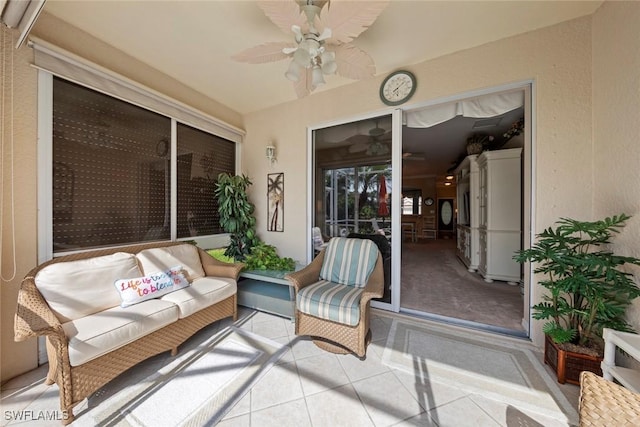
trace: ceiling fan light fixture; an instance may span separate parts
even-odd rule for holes
[[[326,52],[326,51],[322,53],[320,59],[322,72],[327,75],[336,73],[337,68],[337,64],[335,61],[335,52]]]
[[[326,83],[324,79],[322,70],[320,66],[316,65],[313,67],[312,74],[312,88],[315,89],[319,86],[324,84]]]
[[[304,47],[303,47],[302,42],[300,46],[293,55],[293,61],[297,63],[301,67],[307,68],[311,65],[311,61],[314,56]]]
[[[285,77],[289,80],[294,82],[298,82],[300,79],[302,67],[294,60],[292,60],[288,68],[288,69],[285,73]]]

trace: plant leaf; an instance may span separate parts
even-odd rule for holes
[[[254,64],[258,64],[283,60],[288,58],[290,56],[283,53],[283,48],[291,47],[295,47],[295,44],[284,42],[269,42],[246,49],[237,54],[232,56],[232,59],[236,61]]]
[[[364,51],[351,44],[337,45],[334,50],[335,54],[335,58],[337,65],[337,73],[341,76],[356,80],[366,79],[374,76],[376,71],[373,59]]]
[[[332,30],[332,37],[327,41],[334,43],[348,43],[365,31],[378,17],[383,10],[388,6],[390,0],[380,1],[369,1],[365,2],[357,1],[344,1],[332,0],[321,14],[321,20],[324,27],[319,29],[321,32],[326,26]]]

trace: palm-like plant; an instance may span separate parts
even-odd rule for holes
[[[529,249],[519,251],[514,259],[521,263],[528,261],[535,263],[534,273],[545,275],[539,283],[548,290],[542,302],[533,306],[533,319],[550,319],[543,327],[543,332],[548,335],[557,343],[571,343],[583,346],[600,343],[603,327],[624,331],[633,331],[624,318],[626,309],[634,298],[640,296],[640,289],[636,286],[631,274],[619,269],[626,264],[640,265],[640,260],[634,257],[620,256],[599,247],[609,244],[613,233],[618,233],[630,217],[624,214],[602,220],[591,222],[563,218],[558,221],[555,228],[550,227],[537,235],[537,242]]]
[[[215,194],[219,204],[220,224],[223,229],[230,234],[230,243],[225,252],[226,256],[232,257],[238,261],[242,261],[251,250],[259,241],[255,232],[256,220],[253,214],[255,208],[253,204],[249,201],[246,190],[252,183],[246,175],[234,176],[227,173],[221,173],[218,177],[216,184]]]

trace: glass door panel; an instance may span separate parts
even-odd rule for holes
[[[314,147],[313,220],[312,226],[320,230],[324,242],[333,237],[355,235],[360,238],[369,238],[375,242],[381,251],[385,265],[385,295],[381,300],[387,304],[391,302],[391,240],[392,220],[391,116],[386,116],[315,130],[313,136]]]

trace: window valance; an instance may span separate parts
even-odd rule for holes
[[[486,95],[477,98],[425,108],[418,111],[411,111],[406,113],[406,125],[411,128],[428,128],[447,121],[457,116],[461,116],[475,118],[487,118],[497,116],[520,107],[524,106],[524,91],[520,91]]]

